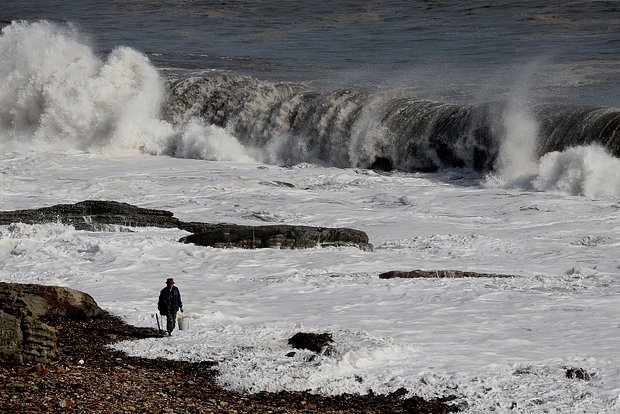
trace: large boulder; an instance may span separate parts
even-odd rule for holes
[[[77,320],[84,320],[102,315],[104,311],[99,307],[90,295],[68,288],[27,284],[5,283],[0,281],[0,360],[51,362],[57,355],[57,337],[56,330],[41,320],[47,318],[61,318]]]

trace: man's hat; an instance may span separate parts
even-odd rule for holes
[[[173,278],[169,278],[166,280],[166,284],[174,284],[174,282]]]

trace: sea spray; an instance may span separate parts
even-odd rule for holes
[[[516,103],[508,106],[503,117],[503,123],[505,134],[500,149],[498,158],[495,165],[496,174],[502,182],[510,186],[521,186],[528,185],[536,172],[537,164],[536,144],[538,139],[538,126],[536,121],[529,112],[524,104],[520,103]]]
[[[83,37],[76,28],[42,21],[36,23],[16,22],[3,28],[0,38],[0,81],[3,86],[0,90],[0,142],[5,150],[13,146],[25,149],[39,149],[93,151],[120,154],[129,151],[193,157],[198,156],[205,159],[246,161],[250,159],[241,149],[235,138],[218,128],[206,126],[200,121],[190,123],[187,131],[174,127],[159,116],[165,95],[165,88],[157,70],[142,53],[127,47],[117,47],[102,61],[83,42]]]
[[[620,195],[620,160],[611,156],[605,149],[597,145],[573,147],[563,152],[553,152],[545,154],[540,160],[538,175],[533,181],[533,186],[539,191],[559,191],[574,195],[581,195],[593,198],[599,197]]]
[[[254,160],[247,155],[247,151],[228,133],[222,128],[212,125],[206,125],[200,120],[193,118],[186,124],[182,130],[171,136],[163,153],[174,157],[183,158],[226,161],[247,162],[251,162]]]
[[[488,187],[508,187],[539,191],[556,191],[578,196],[597,197],[611,197],[620,195],[620,159],[614,157],[604,148],[597,144],[569,148],[564,151],[556,151],[548,152],[538,159],[534,158],[531,149],[527,147],[527,142],[514,142],[515,146],[507,146],[502,148],[502,154],[498,160],[498,169],[485,177],[484,185]],[[517,115],[511,122],[519,119],[521,115]],[[507,140],[506,145],[511,141]]]
[[[541,191],[558,191],[573,195],[595,197],[620,195],[620,160],[614,157],[599,144],[583,145],[568,148],[562,151],[550,151],[539,157],[540,129],[539,121],[533,116],[528,106],[524,105],[522,100],[517,99],[507,107],[503,119],[505,133],[496,163],[494,172],[487,176],[485,182],[487,186],[511,187]],[[594,122],[599,111],[595,111],[586,118],[589,122]],[[561,124],[555,129],[562,130]],[[588,121],[582,121],[585,125]]]
[[[3,29],[0,46],[3,58],[0,64],[0,77],[3,87],[0,97],[0,117],[2,125],[2,139],[5,143],[10,140],[26,142],[85,150],[106,146],[120,138],[129,144],[138,141],[140,135],[148,134],[161,129],[156,117],[163,94],[157,72],[143,55],[131,49],[121,47],[112,51],[105,62],[100,61],[87,46],[80,43],[78,33],[74,28],[56,25],[43,21],[36,23],[15,23]]]

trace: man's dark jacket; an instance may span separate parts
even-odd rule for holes
[[[163,288],[160,293],[158,303],[158,309],[161,314],[166,314],[169,312],[173,314],[177,313],[180,307],[182,307],[182,302],[180,293],[179,289],[174,285],[171,291],[168,287]]]

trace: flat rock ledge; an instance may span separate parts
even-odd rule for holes
[[[72,204],[62,204],[41,208],[0,212],[0,225],[9,225],[13,223],[39,224],[51,222],[58,222],[74,226],[77,230],[100,231],[108,231],[133,227],[145,227],[178,228],[192,233],[191,235],[181,238],[180,242],[219,248],[242,248],[246,249],[267,248],[296,249],[337,246],[352,246],[367,251],[372,251],[373,247],[369,242],[368,237],[363,231],[352,229],[286,225],[248,226],[222,223],[184,222],[174,217],[172,213],[165,210],[147,209],[121,202],[98,200],[86,200]]]
[[[2,345],[0,352],[0,411],[9,413],[75,412],[96,414],[130,412],[159,413],[321,413],[325,414],[390,413],[448,413],[461,411],[467,408],[466,403],[455,404],[456,396],[441,397],[428,400],[417,396],[407,397],[408,391],[402,388],[388,394],[345,394],[334,396],[322,396],[304,391],[248,394],[225,390],[216,384],[217,372],[215,362],[191,362],[131,357],[107,346],[116,341],[161,336],[156,329],[135,327],[126,324],[117,317],[99,308],[93,298],[85,293],[61,287],[8,283],[0,283],[0,317]],[[37,324],[45,325],[41,335],[31,335],[24,332],[22,326]],[[46,351],[32,353],[24,342],[41,346]],[[13,340],[8,339],[21,329],[21,333]]]
[[[453,270],[437,270],[433,271],[419,270],[415,270],[411,271],[390,271],[379,274],[379,279],[406,278],[505,278],[518,277],[514,275],[508,275],[488,273],[483,273],[463,271]]]
[[[371,251],[373,247],[369,244],[367,235],[363,231],[345,228],[334,228],[282,225],[248,226],[226,224],[212,227],[182,238],[182,242],[219,248],[246,248],[250,249],[263,248],[297,249],[335,246],[333,247],[354,246],[366,251]]]
[[[115,201],[87,200],[71,204],[62,204],[34,209],[7,211],[0,212],[0,225],[7,225],[20,222],[28,224],[40,224],[52,222],[59,222],[74,226],[77,230],[99,231],[110,230],[112,226],[143,227],[150,226],[168,228],[179,227],[180,221],[173,217],[173,213],[163,210],[147,209]]]

